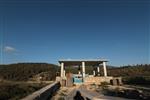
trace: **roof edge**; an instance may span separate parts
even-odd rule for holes
[[[73,61],[77,62],[75,61],[79,62],[82,61],[80,62],[85,61],[95,61],[108,62],[108,60],[106,59],[59,59],[58,63],[59,62],[65,62],[69,61]]]

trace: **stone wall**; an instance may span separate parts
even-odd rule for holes
[[[109,76],[107,77],[87,77],[85,78],[85,82],[83,83],[88,84],[99,84],[100,86],[101,82],[106,82],[110,83],[110,80],[114,78]]]

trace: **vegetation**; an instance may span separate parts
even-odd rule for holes
[[[49,75],[49,78],[46,80],[54,80],[56,75],[56,71],[58,70],[58,66],[57,65],[42,63],[18,63],[18,64],[2,65],[0,65],[0,79],[2,80],[6,80],[21,81],[26,81],[33,77],[34,76],[41,73],[46,72],[48,71]]]
[[[43,87],[48,84],[42,82],[40,83],[35,81],[33,84],[33,82],[29,83],[25,81],[29,81],[31,79],[35,78],[35,79],[40,77],[44,77],[46,81],[47,80],[55,80],[57,69],[58,71],[58,67],[57,65],[42,63],[17,63],[19,64],[2,65],[0,65],[0,100],[19,100],[21,98],[26,96],[39,89]]]
[[[147,86],[150,85],[150,77],[148,76],[131,76],[129,77],[123,77],[123,82],[127,84],[132,84],[139,85],[143,85]]]
[[[142,91],[138,89],[124,88],[120,88],[118,87],[114,89],[110,88],[112,89],[106,88],[105,88],[103,92],[105,96],[106,95],[118,97],[121,97],[130,99],[143,100],[150,100],[150,92]]]
[[[16,82],[18,83],[12,82],[1,82],[0,85],[0,100],[19,100],[19,99],[24,97],[41,88],[45,86],[47,84],[41,83],[26,83],[20,82],[22,83]]]
[[[44,84],[37,83],[35,84],[27,83],[24,81],[27,81],[35,77],[45,77],[44,80],[55,80],[56,74],[56,72],[59,76],[60,73],[57,73],[60,69],[61,68],[56,65],[43,63],[17,63],[19,64],[1,65],[0,66],[0,100],[16,100],[25,96],[45,86]],[[131,65],[119,67],[115,67],[109,66],[107,67],[108,71],[108,75],[113,76],[119,77],[122,76],[123,78],[123,82],[127,84],[145,85],[149,85],[150,83],[150,65],[146,64],[144,65]],[[65,69],[67,74],[67,72],[78,73],[78,68],[76,67],[66,67]],[[92,74],[93,67],[92,67],[88,66],[90,67],[86,67],[86,73]],[[23,83],[16,83],[16,81],[23,81],[26,83],[21,84]],[[100,75],[103,75],[103,67],[101,67],[100,70],[102,74]],[[12,82],[5,83],[5,80],[8,80]],[[105,84],[104,82],[103,84]]]
[[[150,76],[150,65],[146,64],[142,65],[143,64],[139,65],[130,65],[126,66],[116,67],[108,68],[108,74],[114,76],[118,76],[116,77],[120,76],[124,77],[129,76]]]
[[[119,77],[120,75],[123,79],[123,82],[127,84],[131,84],[142,85],[149,85],[150,83],[150,65],[146,64],[144,65],[140,64],[142,65],[132,65],[131,67],[131,65],[119,67],[108,68],[108,74],[114,76]]]
[[[55,80],[56,74],[56,72],[60,71],[60,67],[57,66],[57,65],[42,63],[17,63],[19,64],[1,65],[0,66],[0,79],[3,80],[3,79],[5,80],[22,81],[26,81],[36,76],[41,76],[45,77],[45,81],[46,80]],[[150,84],[150,65],[146,64],[144,65],[140,64],[142,65],[131,65],[119,67],[115,67],[109,66],[107,67],[108,71],[108,75],[118,77],[123,77],[123,81],[126,83],[131,84],[137,83],[135,84]],[[67,72],[78,73],[78,68],[76,67],[66,67],[65,69],[67,74]],[[93,67],[89,67],[91,66],[87,67],[86,68],[86,73],[92,74]],[[101,65],[100,70],[103,76],[103,68]],[[46,79],[45,75],[46,76],[48,77]],[[60,74],[58,73],[57,73],[58,75]]]

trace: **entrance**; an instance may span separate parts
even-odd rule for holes
[[[82,75],[76,74],[74,74],[73,77],[73,83],[76,84],[81,84],[83,81]]]

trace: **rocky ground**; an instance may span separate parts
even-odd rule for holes
[[[136,100],[134,99],[143,100],[150,100],[148,97],[149,96],[145,97],[143,96],[145,95],[140,95],[144,92],[141,90],[137,90],[130,87],[129,89],[129,87],[121,86],[117,87],[119,86],[112,86],[108,85],[106,86],[90,85],[81,85],[81,86],[65,87],[61,87],[61,88],[55,95],[51,100],[79,100],[75,98],[80,98],[80,99],[82,98],[84,100]],[[78,90],[78,94],[77,92]]]
[[[71,87],[61,87],[59,91],[57,91],[57,93],[50,99],[53,100],[66,100],[66,98],[69,94],[70,96],[70,92],[71,93],[77,89],[78,87],[79,86],[75,86]]]

